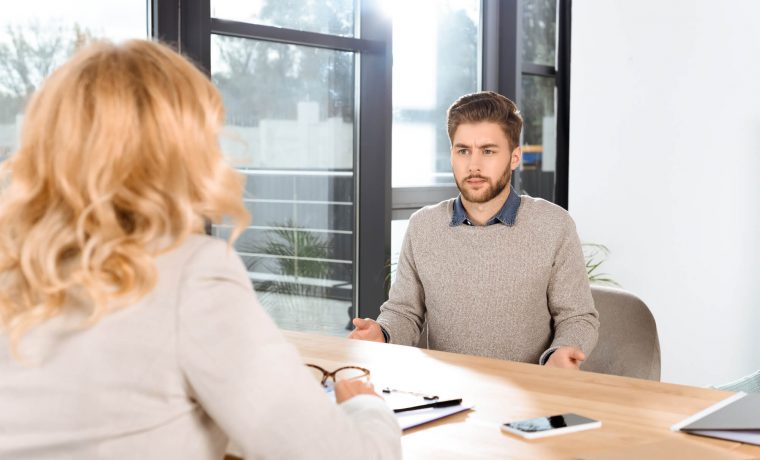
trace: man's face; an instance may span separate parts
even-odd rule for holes
[[[485,203],[497,197],[509,184],[512,172],[519,164],[521,157],[521,151],[519,147],[510,150],[509,142],[501,127],[497,123],[489,122],[460,124],[454,133],[452,141],[451,160],[452,170],[459,190],[465,200],[474,203]]]

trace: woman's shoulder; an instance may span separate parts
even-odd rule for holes
[[[166,245],[164,250],[160,252],[159,257],[185,263],[204,262],[216,260],[220,258],[228,258],[229,254],[235,255],[234,248],[226,241],[208,235],[192,234],[179,244],[174,246],[170,244]]]
[[[190,236],[177,246],[169,249],[158,257],[158,269],[164,274],[169,271],[179,274],[184,278],[208,277],[229,278],[247,282],[247,272],[239,256],[232,245],[226,241],[206,235],[195,234]]]

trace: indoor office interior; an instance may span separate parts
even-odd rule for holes
[[[95,39],[155,38],[171,44],[206,72],[223,96],[227,118],[220,142],[229,160],[246,178],[245,204],[253,220],[235,244],[262,305],[283,330],[346,337],[354,317],[376,317],[395,275],[397,260],[409,217],[420,208],[457,196],[445,123],[446,108],[459,96],[482,90],[498,91],[516,102],[525,121],[521,142],[524,156],[511,184],[520,193],[548,200],[568,210],[578,229],[592,285],[623,289],[640,299],[654,318],[661,354],[661,381],[696,386],[720,385],[760,370],[757,333],[760,322],[760,138],[760,43],[754,22],[760,14],[759,2],[576,0],[324,0],[318,1],[140,0],[6,1],[0,21],[0,157],[6,159],[16,149],[26,101],[44,78],[82,44]],[[226,239],[231,229],[223,224],[208,229],[213,235]]]

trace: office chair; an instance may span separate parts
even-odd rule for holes
[[[585,371],[639,378],[659,381],[661,372],[660,351],[659,340],[655,321],[648,307],[636,296],[624,290],[611,287],[592,285],[591,290],[600,321],[599,338],[596,346],[580,368]]]

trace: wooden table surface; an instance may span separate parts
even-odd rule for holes
[[[368,368],[377,391],[386,386],[442,396],[462,397],[464,403],[475,405],[473,410],[406,431],[402,440],[405,459],[460,459],[464,458],[501,459],[532,459],[575,458],[590,453],[630,448],[644,443],[674,439],[717,446],[746,458],[760,458],[760,447],[672,432],[670,426],[732,394],[722,391],[562,369],[554,369],[535,365],[385,344],[365,342],[289,331],[284,331],[288,340],[296,346],[305,361],[331,368],[352,364]],[[603,428],[533,440],[527,440],[502,433],[499,426],[503,422],[556,414],[573,412],[602,421]]]

